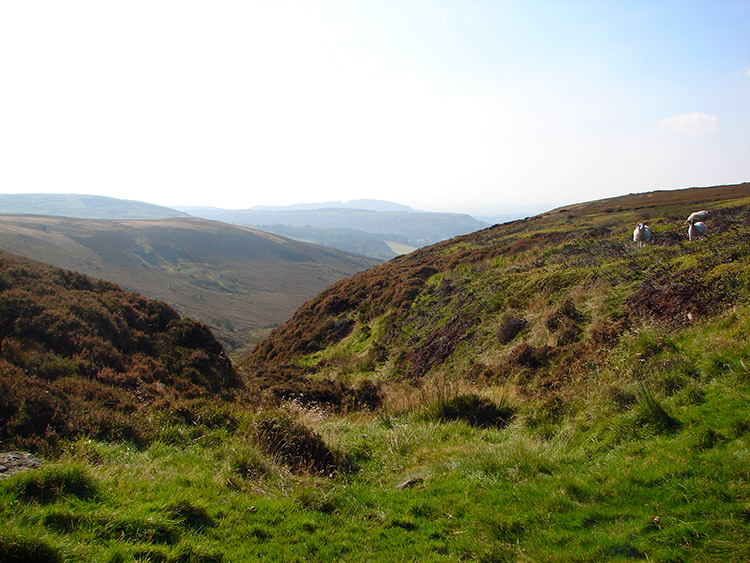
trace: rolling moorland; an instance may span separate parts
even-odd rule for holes
[[[195,216],[256,228],[295,239],[324,245],[381,259],[389,259],[403,253],[463,234],[475,231],[489,225],[468,215],[455,213],[434,213],[417,211],[401,205],[375,200],[356,200],[347,204],[339,202],[317,204],[304,204],[285,207],[264,207],[245,210],[228,210],[213,208],[179,207]]]
[[[195,218],[175,218],[140,220],[100,220],[28,215],[0,215],[0,248],[39,261],[116,283],[129,290],[170,303],[182,314],[207,323],[231,354],[240,354],[264,337],[271,329],[287,319],[304,302],[332,283],[375,264],[377,260],[314,245],[305,244],[256,230]]]
[[[309,301],[233,368],[203,325],[181,318],[168,308],[87,278],[5,257],[0,302],[2,337],[2,450],[26,448],[42,457],[42,466],[0,480],[0,560],[82,561],[748,561],[750,548],[750,184],[631,195],[569,206],[439,243],[346,278]],[[710,210],[705,239],[687,241],[685,218],[698,208]],[[45,402],[69,393],[77,423],[70,424]],[[631,238],[634,225],[648,222],[654,238],[640,251]]]

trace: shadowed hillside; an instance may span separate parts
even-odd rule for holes
[[[149,416],[177,401],[228,393],[239,385],[232,366],[221,345],[206,326],[190,319],[182,318],[168,305],[124,291],[113,284],[92,279],[80,274],[18,259],[3,252],[0,256],[0,443],[3,448],[26,448],[48,450],[55,447],[59,440],[84,436],[106,440],[131,440],[137,443],[147,441],[149,432]]]
[[[106,221],[40,216],[0,215],[0,248],[43,262],[116,283],[129,290],[168,302],[182,313],[207,323],[224,344],[236,352],[247,347],[290,316],[299,305],[332,283],[374,264],[375,260],[322,247],[302,243],[254,230],[201,219],[175,219],[128,221]]]

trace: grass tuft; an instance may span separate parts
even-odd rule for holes
[[[12,490],[22,501],[44,504],[55,502],[63,497],[70,496],[85,500],[93,498],[97,493],[97,485],[89,475],[85,467],[77,464],[63,466],[54,465],[13,475],[1,486],[5,489]]]
[[[180,523],[182,527],[199,530],[213,527],[216,525],[213,519],[209,514],[205,507],[196,505],[188,500],[183,499],[167,507],[167,514],[174,520]]]
[[[283,412],[260,414],[256,420],[255,436],[258,446],[267,454],[287,465],[293,470],[298,472],[305,471],[322,474],[331,474],[336,472],[338,468],[338,463],[335,455],[327,446],[322,437]]]
[[[460,420],[477,427],[495,427],[502,428],[510,422],[515,413],[514,409],[508,406],[499,406],[488,399],[475,394],[466,394],[437,402],[432,408],[431,416],[436,420],[443,421],[451,421]]]
[[[639,381],[640,395],[640,400],[637,407],[637,413],[636,422],[642,426],[650,426],[660,433],[666,433],[673,432],[681,427],[680,421],[675,418],[666,411],[660,402],[649,388],[641,381]]]
[[[59,551],[40,538],[9,535],[0,532],[0,561],[4,563],[58,563],[64,560]]]

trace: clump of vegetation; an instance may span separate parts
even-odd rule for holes
[[[173,503],[167,507],[167,513],[171,519],[175,520],[182,526],[188,528],[201,530],[207,528],[215,527],[215,522],[205,507],[194,504],[189,500],[184,499]]]
[[[10,563],[21,563],[25,562],[44,563],[59,563],[65,560],[59,550],[50,545],[45,541],[39,538],[14,535],[9,534],[7,535],[0,533],[0,561]]]
[[[488,399],[475,394],[466,394],[436,402],[432,408],[432,415],[436,420],[445,421],[461,420],[473,426],[484,427],[504,427],[510,422],[515,413],[514,409],[508,405],[499,406]]]
[[[277,399],[300,402],[298,403],[311,406],[320,405],[335,411],[348,411],[364,409],[375,410],[381,403],[383,398],[379,385],[371,380],[366,379],[356,384],[349,384],[337,379],[320,379],[301,376],[272,385],[269,389],[271,395]]]
[[[557,335],[557,346],[569,344],[577,340],[580,336],[582,332],[582,324],[585,318],[575,306],[572,300],[566,299],[557,309],[546,318],[545,323],[548,329]]]
[[[643,382],[639,381],[640,393],[640,398],[637,409],[637,422],[644,426],[651,426],[658,432],[671,432],[676,430],[681,426],[680,422],[667,412],[660,401],[656,398],[654,394]]]
[[[508,363],[511,365],[516,365],[533,369],[539,368],[547,364],[553,352],[552,348],[548,346],[535,346],[527,342],[523,342],[512,349],[508,357]]]
[[[19,473],[12,476],[2,483],[2,489],[11,491],[22,501],[46,504],[56,501],[61,498],[69,496],[85,500],[93,498],[97,494],[98,486],[82,465],[52,465],[47,467]]]
[[[294,471],[305,471],[321,474],[331,474],[337,472],[339,464],[334,453],[327,446],[322,437],[284,413],[262,413],[256,418],[255,429],[256,444],[267,454],[287,465]]]
[[[504,345],[509,343],[522,331],[528,326],[528,321],[522,317],[516,315],[512,313],[507,313],[497,330],[497,336],[500,343]]]
[[[230,459],[230,469],[232,473],[242,478],[249,479],[259,479],[271,474],[271,467],[264,457],[257,450],[243,448],[242,450],[234,453]],[[230,484],[237,485],[233,479]]]

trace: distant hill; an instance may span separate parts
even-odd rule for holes
[[[207,323],[228,349],[238,353],[258,340],[272,328],[287,319],[300,305],[332,283],[375,264],[376,260],[319,246],[302,243],[259,231],[208,220],[192,218],[128,221],[110,221],[42,216],[0,215],[0,248],[16,254],[119,284],[129,290],[170,303],[181,313]]]
[[[274,212],[283,211],[296,211],[320,209],[347,209],[366,210],[378,212],[419,212],[408,206],[388,201],[371,199],[359,199],[346,202],[337,201],[317,203],[300,203],[287,206],[254,206],[249,210],[254,211],[270,211]]]
[[[374,200],[357,200],[344,204],[339,202],[272,208],[256,208],[245,210],[218,210],[214,208],[179,208],[197,216],[279,233],[283,227],[285,235],[300,240],[305,240],[352,252],[365,253],[376,258],[389,258],[397,255],[391,243],[397,243],[413,248],[418,248],[487,227],[488,224],[465,214],[419,212],[405,206]],[[329,229],[336,230],[358,231],[364,234],[357,237],[342,237],[340,232],[328,232]]]
[[[58,440],[82,437],[113,441],[129,440],[139,443],[148,440],[149,424],[143,410],[153,413],[166,406],[188,399],[226,395],[241,385],[222,347],[206,326],[191,319],[183,318],[167,304],[124,291],[113,284],[26,260],[0,250],[0,449],[54,450]]]
[[[258,226],[263,231],[287,237],[299,241],[317,244],[378,259],[383,261],[391,259],[398,255],[413,251],[416,247],[410,245],[405,237],[393,235],[386,240],[380,236],[353,229],[339,228],[326,228],[309,226],[301,227],[296,227],[280,224]]]
[[[189,214],[170,208],[137,201],[125,200],[102,196],[75,194],[0,194],[0,213],[34,214],[96,219],[146,219],[184,217]]]

